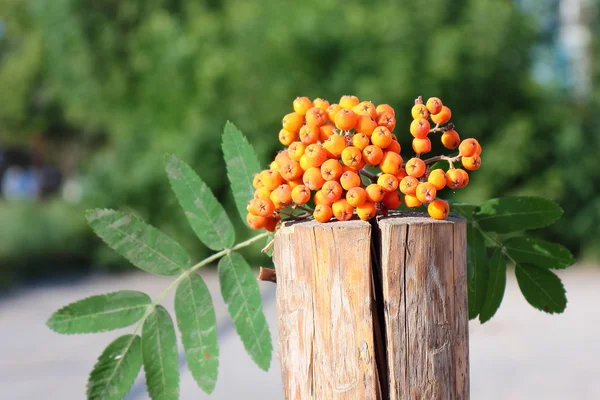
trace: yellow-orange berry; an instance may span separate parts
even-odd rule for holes
[[[280,143],[284,145],[284,146],[288,146],[293,142],[298,139],[298,133],[296,132],[291,132],[284,129],[281,129],[278,136],[279,138]]]
[[[356,96],[348,95],[344,95],[346,96],[342,96],[339,102],[339,104],[342,108],[347,109],[351,109],[355,106],[359,104],[359,100]]]
[[[377,146],[381,148],[387,148],[391,144],[392,140],[392,135],[390,131],[387,127],[383,126],[378,126],[373,132],[371,138],[372,144]]]
[[[386,193],[383,199],[383,203],[387,209],[395,209],[399,207],[402,203],[400,192],[396,191],[392,191],[394,192],[390,192]]]
[[[318,99],[313,100],[313,105],[324,110],[328,110],[327,109],[330,105],[329,101],[325,100],[321,98],[316,98]]]
[[[377,209],[374,203],[370,201],[365,201],[361,206],[356,207],[356,212],[358,216],[361,220],[366,221],[371,219],[375,217],[377,213]]]
[[[261,180],[264,186],[270,190],[274,190],[283,183],[283,178],[279,171],[271,170],[266,170],[261,173]]]
[[[279,186],[271,193],[270,198],[274,205],[276,210],[281,210],[286,208],[290,206],[292,202],[292,190],[290,186],[286,184],[283,184]]]
[[[255,190],[254,194],[254,198],[257,199],[269,199],[271,191],[268,189],[264,187],[262,187],[260,188]]]
[[[274,161],[269,164],[269,169],[274,170],[279,170],[280,167],[279,166],[276,161]]]
[[[353,146],[349,146],[342,151],[341,158],[344,164],[351,167],[355,169],[360,166],[362,160],[362,156],[361,152],[358,148]]]
[[[260,174],[259,172],[259,174],[255,174],[253,180],[253,186],[256,190],[257,189],[264,187],[264,185],[262,182],[262,178]]]
[[[321,188],[325,182],[322,176],[319,168],[315,167],[310,167],[303,173],[303,181],[305,186],[312,190],[317,190]]]
[[[386,151],[383,156],[379,165],[381,171],[385,174],[390,174],[395,175],[399,173],[402,168],[403,159],[399,154],[394,152]]]
[[[301,177],[290,181],[287,181],[287,184],[293,189],[298,186],[303,184],[302,178]]]
[[[435,219],[442,220],[446,219],[449,213],[449,206],[447,202],[441,199],[437,199],[429,204],[427,208],[428,212],[431,217]]]
[[[441,169],[433,169],[435,170],[431,170],[428,176],[428,182],[432,184],[438,191],[443,189],[446,185],[446,176],[445,172]]]
[[[319,140],[323,142],[329,138],[329,137],[335,133],[335,128],[334,126],[329,124],[325,124],[319,128]]]
[[[301,167],[299,162],[292,160],[288,160],[280,167],[279,171],[282,177],[287,181],[292,181],[299,178],[303,175],[304,171]]]
[[[446,183],[448,187],[452,189],[456,189],[462,187],[464,179],[463,170],[451,168],[446,173]]]
[[[433,184],[428,182],[424,182],[418,184],[415,195],[419,200],[424,203],[428,203],[434,200],[437,194],[437,191]]]
[[[334,159],[329,159],[324,162],[321,166],[321,174],[323,178],[327,181],[334,180],[338,180],[343,173],[342,166],[338,160]]]
[[[323,125],[327,122],[327,115],[326,111],[318,107],[312,107],[307,111],[306,116],[306,121],[307,125],[314,127],[319,127]]]
[[[441,111],[439,113],[431,115],[431,118],[434,123],[442,125],[447,123],[451,118],[451,110],[447,106],[443,106]]]
[[[299,133],[299,137],[302,143],[308,145],[312,144],[317,143],[319,139],[320,131],[319,127],[307,125],[301,127]]]
[[[459,150],[459,154],[463,157],[470,157],[477,154],[476,153],[479,144],[477,140],[473,138],[467,138],[469,139],[465,139],[460,143]]]
[[[408,175],[413,176],[411,177],[419,178],[424,175],[424,174],[426,170],[426,166],[424,162],[420,159],[415,157],[408,160],[406,164],[405,169]]]
[[[476,154],[470,157],[463,157],[461,158],[461,162],[464,168],[468,170],[475,170],[479,168],[481,164],[481,159],[479,155]]]
[[[398,180],[395,175],[385,173],[380,176],[379,176],[377,180],[377,184],[381,186],[386,192],[390,192],[395,190],[398,188],[399,184]]]
[[[353,111],[358,115],[365,115],[373,117],[371,118],[375,118],[377,117],[377,113],[375,107],[371,102],[367,101],[363,101],[352,108]]]
[[[251,214],[258,215],[263,217],[267,217],[272,216],[273,212],[275,211],[275,207],[273,202],[269,199],[263,199],[257,198],[259,199],[254,199],[249,202],[252,209]]]
[[[400,154],[399,153],[401,152],[401,147],[400,143],[396,140],[393,139],[389,146],[385,149],[388,151],[389,151]]]
[[[423,118],[419,118],[412,121],[410,127],[410,132],[414,138],[426,138],[430,130],[430,125],[429,121]]]
[[[326,111],[327,112],[328,120],[332,123],[336,122],[335,121],[335,117],[339,110],[343,109],[342,108],[339,104],[335,104],[335,103],[329,106]]]
[[[392,132],[395,128],[396,124],[396,120],[394,115],[390,113],[386,112],[382,112],[384,113],[379,114],[376,119],[378,126],[384,126],[387,128]]]
[[[304,116],[295,112],[286,115],[282,120],[282,127],[287,130],[291,132],[298,132],[302,126],[304,122]]]
[[[416,189],[419,183],[419,181],[415,178],[411,176],[405,176],[400,182],[399,187],[401,192],[407,195],[413,195],[416,193]]]
[[[301,115],[305,115],[308,110],[313,107],[313,104],[308,97],[297,97],[293,102],[293,107],[295,112]]]
[[[417,119],[421,118],[428,119],[430,114],[425,104],[419,103],[421,104],[416,104],[412,107],[411,112],[413,119]]]
[[[322,185],[321,191],[325,199],[330,202],[334,202],[338,200],[342,197],[343,190],[340,184],[336,181],[327,181]]]
[[[439,98],[435,97],[432,97],[428,99],[426,103],[426,107],[430,114],[435,115],[433,114],[437,114],[442,111],[443,106],[442,102]]]
[[[371,184],[366,187],[367,196],[368,200],[369,200],[376,203],[381,201],[383,200],[386,193],[386,192],[383,187],[377,184]]]
[[[427,153],[431,151],[431,143],[430,138],[427,137],[423,138],[413,138],[412,145],[413,150],[417,154],[422,154]]]
[[[375,119],[368,115],[359,115],[357,119],[357,124],[356,122],[355,130],[360,133],[364,134],[369,137],[372,135],[373,130],[377,127],[377,123]]]
[[[379,116],[384,113],[389,113],[395,116],[395,112],[393,108],[390,105],[386,104],[381,104],[376,107],[377,116]]]
[[[291,143],[288,148],[288,156],[291,160],[298,161],[299,161],[302,156],[304,153],[307,146],[307,145],[301,142],[296,141],[296,142]]]
[[[351,219],[354,211],[354,207],[352,207],[345,199],[341,199],[336,201],[332,205],[332,210],[335,217],[340,221],[346,221]]]
[[[305,171],[310,167],[308,159],[304,153],[300,159],[299,164],[303,171]]]
[[[354,207],[358,207],[362,205],[367,199],[367,191],[360,187],[354,187],[347,191],[346,195],[346,199],[349,204]]]
[[[459,146],[460,142],[460,137],[458,133],[453,129],[451,129],[443,133],[441,137],[441,141],[444,146],[445,147],[449,149],[454,149]]]
[[[248,226],[252,229],[257,230],[263,228],[267,225],[268,221],[267,217],[263,217],[255,215],[249,213],[248,215],[247,213],[246,219]]]
[[[363,159],[369,164],[373,166],[378,165],[381,161],[384,155],[383,151],[380,147],[373,145],[369,145],[364,149],[362,153],[363,155]]]
[[[275,161],[279,167],[280,166],[283,165],[283,162],[289,159],[290,159],[289,154],[287,150],[279,151],[275,158]]]
[[[330,206],[325,204],[317,204],[314,210],[313,215],[314,219],[319,222],[324,223],[329,221],[333,216],[333,212]]]
[[[325,149],[319,144],[312,144],[307,147],[305,151],[305,155],[308,161],[309,166],[314,167],[320,167],[327,159],[327,153]]]
[[[422,203],[416,196],[408,194],[406,194],[404,198],[404,201],[405,205],[409,208],[414,208],[419,207],[423,204]]]
[[[363,150],[369,145],[370,141],[368,136],[362,133],[357,133],[353,135],[352,140],[352,145],[357,148],[361,151]]]
[[[344,190],[349,190],[354,187],[357,187],[361,185],[361,179],[359,175],[355,172],[349,170],[344,172],[340,178],[340,183]]]
[[[334,134],[325,141],[323,145],[326,150],[334,157],[340,157],[342,152],[346,146],[346,141],[345,137],[339,134]]]
[[[320,190],[314,194],[313,200],[316,205],[321,204],[327,205],[331,205],[331,202],[327,200],[324,196],[323,192]]]
[[[342,109],[335,115],[335,124],[338,129],[343,130],[348,130],[353,129],[356,125],[358,120],[358,116],[350,109]]]

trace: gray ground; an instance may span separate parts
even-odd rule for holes
[[[473,400],[568,399],[600,399],[600,367],[597,360],[600,355],[600,314],[598,310],[600,269],[578,268],[560,274],[568,291],[569,304],[566,313],[560,316],[550,316],[532,309],[521,296],[515,279],[509,280],[504,303],[495,318],[484,326],[471,321],[471,386]],[[126,288],[145,291],[152,295],[158,294],[172,280],[143,274],[133,274],[124,276],[92,278],[76,283],[24,290],[0,302],[0,398],[10,400],[65,399],[84,399],[87,375],[103,349],[116,335],[127,331],[90,335],[63,336],[51,332],[43,323],[51,313],[63,305],[87,296]],[[220,377],[215,392],[209,398],[197,388],[184,365],[182,370],[181,399],[280,399],[282,394],[278,363],[276,355],[268,374],[259,370],[245,353],[237,335],[229,323],[213,270],[204,270],[203,275],[212,291],[217,309],[220,340]],[[276,321],[273,284],[261,283],[266,314],[275,337]],[[143,382],[141,373],[127,400],[148,399]],[[171,296],[166,298],[164,304],[171,310]]]

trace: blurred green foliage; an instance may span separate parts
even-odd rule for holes
[[[79,167],[85,182],[85,195],[81,208],[106,207],[135,210],[184,244],[198,258],[208,250],[199,247],[171,195],[162,167],[165,153],[173,153],[193,166],[235,216],[219,148],[220,133],[226,120],[231,120],[247,134],[265,164],[281,146],[277,140],[281,117],[291,109],[291,101],[299,95],[337,100],[342,94],[355,94],[364,99],[391,104],[398,112],[398,134],[405,150],[411,149],[408,131],[411,104],[416,96],[439,96],[452,109],[457,130],[464,137],[476,137],[483,145],[483,168],[473,175],[469,189],[460,194],[460,200],[479,201],[496,196],[533,193],[558,201],[567,210],[564,218],[547,235],[576,251],[599,248],[600,202],[600,174],[594,152],[600,148],[596,113],[598,97],[591,103],[573,104],[567,94],[538,85],[531,76],[531,56],[538,34],[533,17],[524,14],[514,3],[501,0],[478,0],[406,2],[346,0],[343,4],[329,0],[299,2],[212,0],[54,0],[50,1],[4,0],[0,4],[3,32],[0,37],[0,134],[2,142],[22,141],[39,132],[76,141],[83,149]],[[78,254],[68,241],[75,232],[89,238],[79,207],[69,211],[45,228],[55,241],[28,235],[35,225],[27,222],[36,214],[8,212],[4,223],[21,232],[4,247],[1,257],[29,257],[31,247],[45,253],[47,246]],[[43,211],[45,221],[52,217],[52,211]],[[27,247],[15,238],[27,236]],[[53,204],[41,204],[34,207],[52,209]],[[239,228],[239,239],[250,233]],[[109,262],[99,252],[94,259]]]

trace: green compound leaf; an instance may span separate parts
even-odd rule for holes
[[[510,257],[517,263],[529,263],[541,267],[551,269],[564,269],[569,267],[575,263],[575,258],[568,249],[559,244],[549,242],[538,239],[527,237],[514,237],[505,241],[503,244]]]
[[[143,362],[149,396],[154,400],[175,400],[179,399],[179,364],[175,330],[170,316],[168,312],[164,307],[157,305],[152,313],[147,316],[144,322],[141,342]]]
[[[474,214],[474,217],[480,227],[485,231],[491,231],[499,233],[506,233],[517,232],[544,227],[553,223],[561,217],[563,211],[559,205],[552,201],[538,197],[504,197],[485,201]]]
[[[450,205],[450,210],[453,211],[460,213],[463,216],[469,220],[472,220],[474,212],[478,209],[479,206],[468,204],[451,202]]]
[[[180,332],[189,369],[198,385],[205,393],[209,394],[214,390],[218,376],[219,360],[219,350],[217,336],[215,311],[210,293],[205,283],[199,275],[193,274],[180,283],[177,289],[175,299],[175,309],[178,326]]]
[[[468,288],[468,299],[469,319],[475,319],[480,312],[484,303],[486,294],[489,275],[489,262],[486,251],[484,238],[482,233],[470,223],[467,226],[467,255],[468,277],[467,290]]]
[[[232,247],[235,241],[235,233],[233,225],[222,206],[215,197],[208,186],[199,177],[188,164],[187,164],[172,155],[167,158],[166,165],[166,172],[172,188],[191,226],[198,237],[206,246],[213,250],[220,250]]]
[[[128,392],[133,384],[142,364],[141,342],[139,336],[129,334],[120,337],[113,341],[103,352],[99,358],[90,375],[88,382],[87,396],[88,400],[121,400]]]
[[[254,149],[240,130],[232,122],[227,122],[225,126],[222,141],[222,148],[227,169],[227,173],[231,186],[234,198],[240,215],[245,223],[246,221],[247,207],[247,202],[253,198],[254,193],[253,182],[254,174],[259,173],[261,169],[259,161]]]
[[[221,259],[218,265],[218,270],[222,296],[228,307],[229,313],[246,350],[257,365],[265,371],[270,367],[272,347],[271,337],[262,308],[260,293],[257,281],[249,266],[242,256],[237,253],[233,252]]]
[[[565,310],[567,302],[565,290],[563,285],[559,277],[549,270],[528,264],[517,264],[515,272],[519,287],[526,300],[535,308],[550,314],[561,313]]]
[[[89,297],[65,306],[54,313],[46,323],[48,327],[54,331],[62,334],[93,333],[112,330],[130,326],[141,319],[151,301],[149,296],[142,292],[127,290]]]
[[[490,270],[485,299],[479,315],[479,319],[482,324],[488,321],[494,316],[501,304],[505,292],[506,284],[506,262],[500,248],[496,248],[490,261]]]
[[[158,275],[174,275],[182,272],[190,266],[190,258],[184,249],[176,242],[165,234],[134,216],[111,210],[103,209],[89,210],[86,215],[89,224],[98,236],[109,246],[137,267],[148,272]]]

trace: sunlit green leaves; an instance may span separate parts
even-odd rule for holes
[[[519,287],[525,298],[532,306],[538,309],[551,314],[556,313],[561,313],[565,310],[567,302],[565,290],[561,280],[553,273],[549,270],[528,264],[517,264],[515,272]]]
[[[136,378],[142,365],[141,341],[139,336],[129,334],[120,337],[113,341],[103,352],[99,358],[90,375],[88,382],[87,396],[88,400],[121,400],[130,389]]]
[[[484,238],[480,231],[471,224],[467,224],[467,245],[468,289],[468,303],[469,319],[476,318],[484,304],[488,281],[489,273],[489,261],[487,257]]]
[[[518,263],[529,263],[540,267],[552,269],[562,269],[567,268],[575,263],[575,259],[569,250],[562,245],[528,237],[515,237],[505,240],[503,244],[510,257]]]
[[[503,298],[506,286],[506,262],[500,248],[496,248],[490,260],[490,269],[488,282],[486,288],[485,299],[479,315],[479,319],[481,323],[485,323],[493,317],[499,308]]]
[[[189,369],[200,388],[205,392],[209,394],[214,390],[218,374],[219,360],[219,350],[217,340],[216,317],[210,292],[200,276],[193,274],[182,281],[177,288],[175,299],[175,311]]]
[[[209,188],[192,169],[191,167],[173,155],[167,157],[166,166],[166,171],[173,190],[191,226],[198,237],[206,246],[213,250],[219,250],[232,247],[235,241],[235,232],[232,224],[224,209],[215,197]]]
[[[89,297],[70,304],[55,312],[47,322],[47,326],[56,332],[66,334],[102,332],[126,327],[138,321],[144,314],[151,301],[150,297],[144,293],[136,291],[125,290],[121,291]]]
[[[228,306],[229,313],[246,350],[257,365],[264,370],[268,370],[271,360],[272,346],[270,332],[262,308],[261,299],[257,281],[249,266],[242,256],[237,253],[233,252],[219,260],[218,270],[222,296]]]
[[[553,223],[562,215],[563,211],[557,204],[552,201],[538,197],[504,197],[485,201],[473,215],[478,224],[483,230],[501,233],[509,233],[535,229],[547,226]]]
[[[101,238],[113,249],[137,267],[151,273],[159,275],[172,275],[180,273],[190,266],[190,259],[187,253],[179,244],[157,229],[151,226],[134,216],[107,209],[89,210],[86,214],[88,222],[97,235]]]

